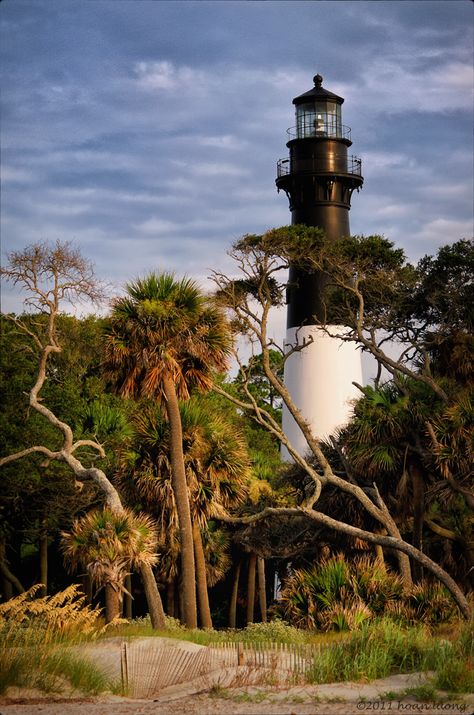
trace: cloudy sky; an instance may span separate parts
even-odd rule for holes
[[[352,127],[353,152],[363,159],[364,188],[352,198],[351,225],[352,233],[381,233],[403,247],[413,261],[444,243],[472,236],[473,4],[467,0],[348,2],[157,0],[5,0],[1,3],[3,114],[2,139],[2,255],[40,240],[72,240],[95,264],[98,275],[118,288],[125,282],[156,268],[185,273],[204,282],[213,268],[231,267],[225,252],[237,237],[291,222],[286,197],[275,190],[276,159],[286,156],[286,128],[294,124],[292,98],[311,88],[314,73],[323,74],[325,87],[344,97],[343,122]],[[18,297],[3,288],[3,310],[18,309]]]

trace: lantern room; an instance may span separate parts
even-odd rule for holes
[[[347,138],[350,130],[342,125],[341,108],[344,99],[326,90],[322,86],[323,77],[318,74],[313,78],[315,87],[292,100],[296,107],[296,133],[293,137],[298,139],[319,137],[326,138]]]

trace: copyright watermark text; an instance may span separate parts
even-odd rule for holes
[[[448,703],[436,702],[410,703],[402,701],[391,701],[362,701],[357,703],[357,708],[359,711],[376,712],[391,712],[422,713],[429,713],[433,711],[451,713],[465,713],[467,708],[466,703]]]

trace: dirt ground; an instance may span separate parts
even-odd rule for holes
[[[398,699],[392,694],[393,699],[368,699],[363,695],[356,700],[337,702],[341,696],[327,692],[318,692],[314,686],[303,691],[300,687],[277,691],[271,689],[246,691],[242,690],[188,695],[164,702],[159,700],[135,700],[114,696],[86,699],[51,699],[34,697],[32,692],[27,700],[18,693],[18,697],[0,699],[0,715],[354,715],[358,713],[428,713],[435,715],[450,713],[465,713],[469,715],[474,714],[474,698],[468,697],[461,701],[446,700],[442,702],[424,701],[407,698]]]

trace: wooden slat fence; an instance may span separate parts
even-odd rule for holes
[[[193,649],[177,644],[171,644],[150,640],[146,643],[123,642],[121,649],[121,668],[124,690],[132,697],[150,698],[169,686],[186,682],[220,669],[236,668],[243,666],[248,669],[268,669],[281,673],[284,680],[289,678],[302,681],[319,651],[319,646],[265,642],[260,643],[230,642],[215,643],[206,648]]]
[[[187,650],[176,646],[164,645],[158,642],[153,648],[153,644],[134,644],[132,640],[130,643],[123,642],[121,652],[121,663],[122,683],[126,692],[133,697],[149,698],[159,693],[163,688],[192,680],[211,671],[211,655],[206,647],[199,650]]]
[[[208,647],[217,654],[211,659],[214,661],[219,652],[225,653],[226,666],[239,665],[285,670],[303,676],[311,666],[315,657],[320,651],[320,646],[304,644],[287,644],[268,641],[259,643],[233,642],[216,643]]]

